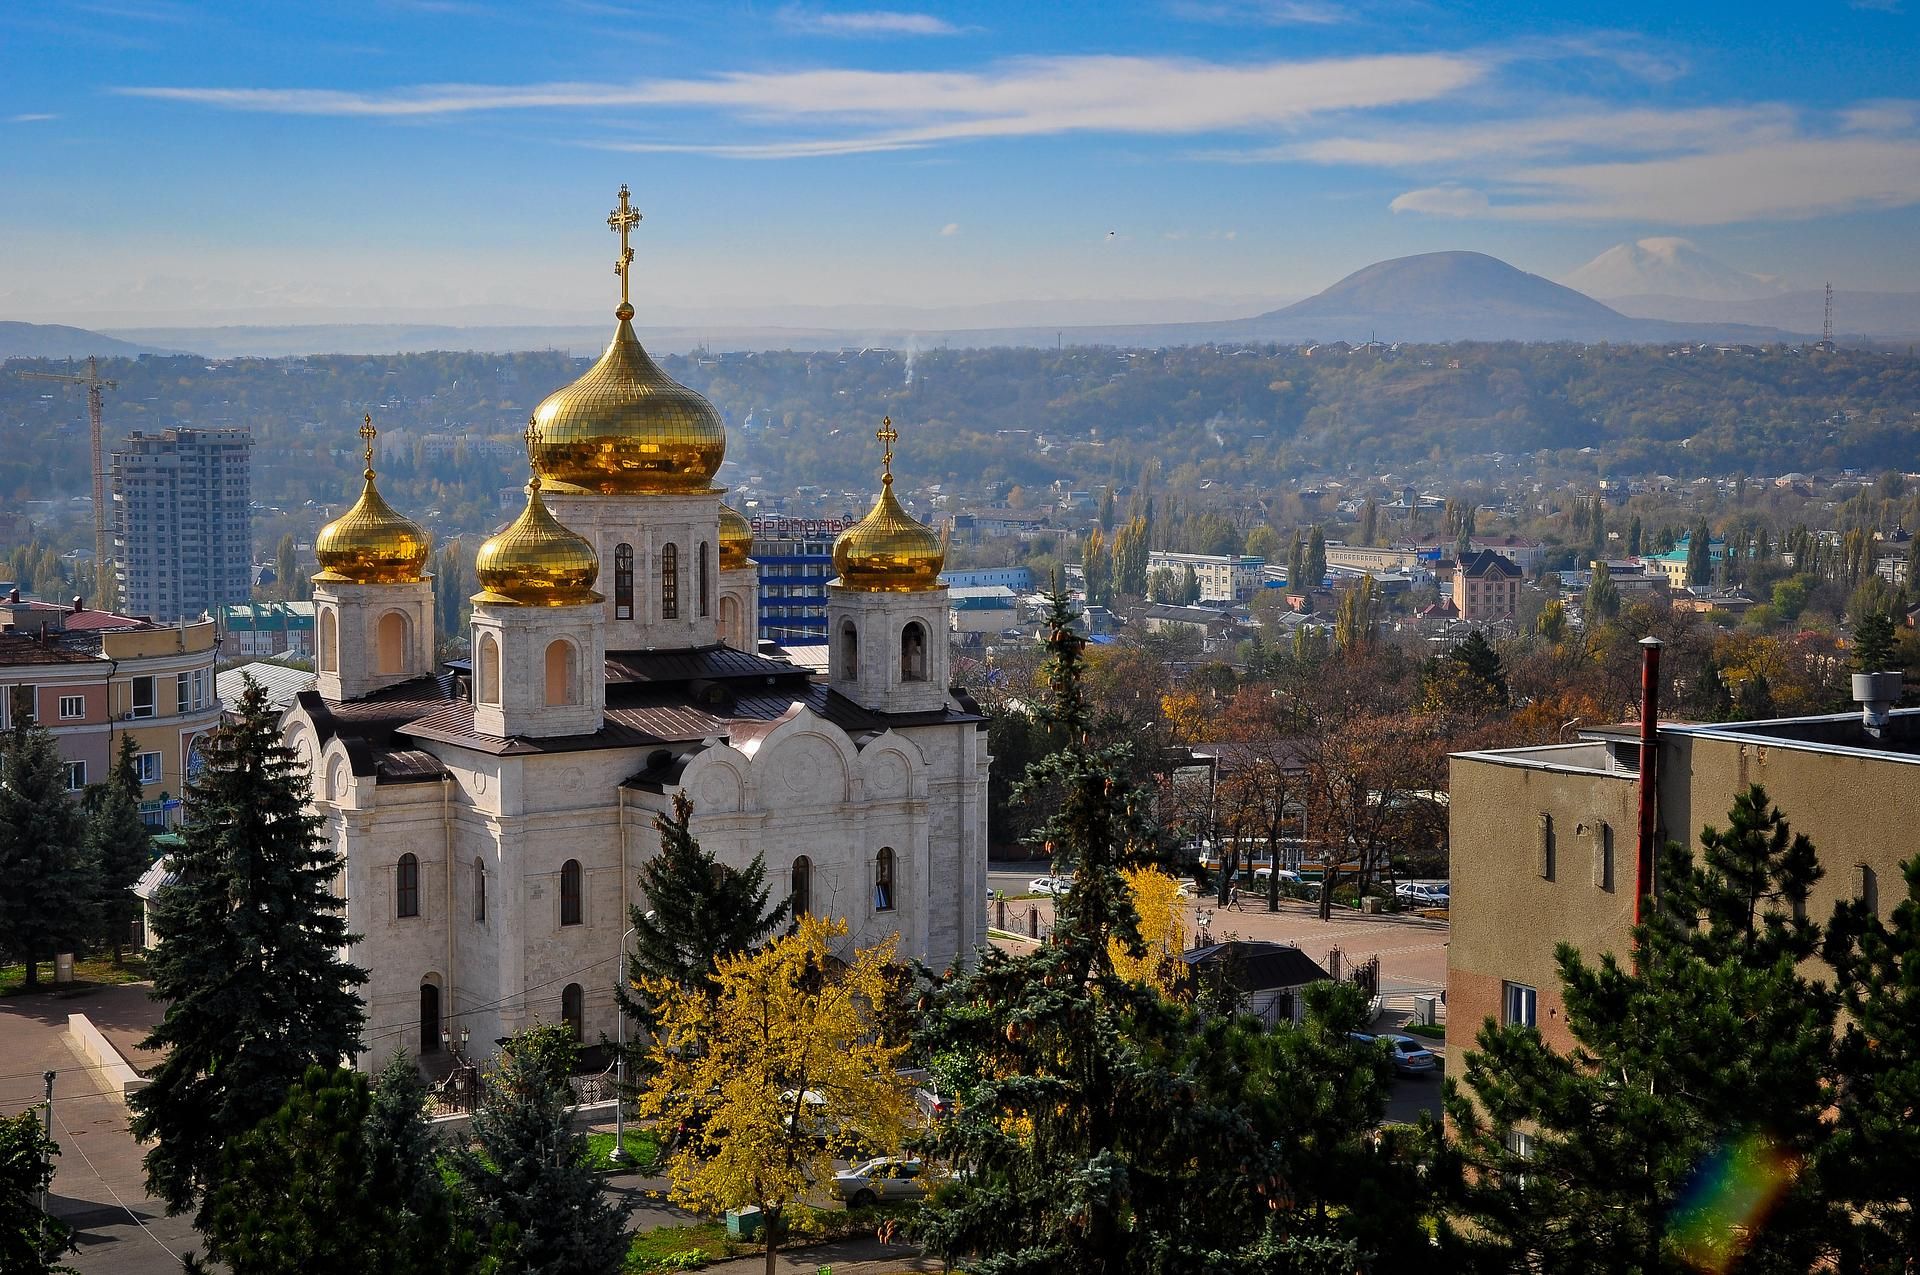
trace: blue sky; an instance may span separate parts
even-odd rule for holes
[[[125,322],[540,316],[594,322],[613,296],[605,215],[622,180],[648,218],[636,235],[636,304],[659,311],[879,303],[940,307],[1036,298],[1290,300],[1381,258],[1446,248],[1473,248],[1555,277],[1621,240],[1681,234],[1732,266],[1813,286],[1920,289],[1920,20],[1897,0],[1738,4],[1441,4],[1404,0],[1148,0],[1138,3],[810,4],[629,0],[398,0],[283,4],[103,0],[0,6],[0,317]]]

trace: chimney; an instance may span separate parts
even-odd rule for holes
[[[71,601],[71,611],[74,615],[80,613],[84,608],[84,601],[81,595],[75,594]]]
[[[17,585],[9,590],[7,601],[12,604],[17,604],[21,602],[21,594]]]
[[[1891,708],[1901,695],[1903,687],[1903,674],[1900,670],[1854,673],[1851,678],[1853,699],[1862,706],[1862,724],[1867,735],[1876,740],[1880,739],[1888,722]]]

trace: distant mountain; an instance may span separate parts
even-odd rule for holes
[[[1611,302],[1615,298],[1656,295],[1724,302],[1754,300],[1780,294],[1786,289],[1777,279],[1739,271],[1702,252],[1693,242],[1679,237],[1655,237],[1614,246],[1563,278],[1562,283],[1591,297]]]
[[[1332,341],[1442,342],[1475,340],[1644,342],[1693,339],[1768,340],[1784,335],[1734,324],[1693,325],[1632,319],[1588,296],[1484,254],[1454,250],[1395,259],[1368,266],[1302,302],[1237,323],[1186,325],[1192,332],[1212,331],[1210,336],[1189,336],[1187,340]]]
[[[1611,302],[1624,313],[1645,318],[1691,322],[1733,322],[1779,327],[1799,332],[1818,333],[1822,327],[1825,299],[1824,290],[1805,290],[1749,301],[1716,301],[1669,295],[1625,296]],[[1920,338],[1920,292],[1834,292],[1834,326],[1838,335],[1897,340]]]
[[[14,321],[0,321],[0,358],[83,358],[90,355],[124,357],[182,352],[129,342],[84,329],[54,324],[38,324]]]

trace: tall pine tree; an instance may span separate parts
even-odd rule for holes
[[[643,995],[633,990],[645,978],[665,979],[683,987],[711,990],[709,979],[720,959],[756,948],[787,920],[794,902],[788,898],[771,907],[763,857],[757,854],[744,871],[723,864],[701,847],[690,829],[693,806],[685,794],[675,793],[672,815],[656,816],[655,827],[660,837],[660,852],[645,862],[638,875],[642,901],[631,905],[629,919],[634,935],[627,961],[627,985],[619,989],[620,1007],[644,1026],[651,1026],[650,1008]]]
[[[1813,850],[1755,786],[1735,799],[1727,830],[1703,829],[1701,862],[1671,842],[1662,856],[1659,894],[1625,961],[1609,953],[1593,964],[1567,943],[1557,953],[1573,1050],[1556,1053],[1532,1027],[1484,1025],[1465,1061],[1465,1087],[1447,1081],[1446,1107],[1467,1173],[1463,1187],[1464,1230],[1485,1269],[1567,1272],[1678,1272],[1695,1268],[1801,1272],[1825,1268],[1847,1223],[1823,1187],[1820,1156],[1835,1095],[1829,1082],[1837,997],[1800,968],[1819,948],[1820,926],[1805,917],[1805,902],[1820,872]],[[1693,1205],[1730,1181],[1779,1196],[1761,1225]]]
[[[38,988],[38,965],[61,952],[71,951],[92,937],[96,890],[86,843],[86,826],[81,809],[68,790],[66,766],[50,733],[15,703],[11,727],[0,746],[0,884],[0,947],[25,962],[25,988]]]
[[[71,1275],[72,1269],[60,1263],[60,1257],[78,1248],[69,1226],[43,1212],[41,1197],[54,1180],[57,1145],[46,1138],[38,1110],[29,1110],[10,1117],[0,1116],[0,1270],[12,1275]]]
[[[132,890],[152,862],[150,836],[139,812],[141,785],[137,772],[133,737],[122,734],[118,756],[107,782],[93,792],[87,820],[87,838],[98,894],[99,917],[116,965],[122,964],[122,949],[132,924],[141,914],[141,903]]]
[[[340,956],[350,941],[342,902],[331,890],[344,859],[318,835],[321,819],[306,812],[310,782],[296,754],[282,743],[277,718],[260,686],[249,679],[236,711],[203,741],[204,770],[187,788],[183,847],[173,855],[179,882],[162,892],[154,907],[155,946],[150,960],[157,998],[169,1002],[165,1018],[143,1044],[167,1053],[150,1086],[133,1097],[133,1133],[142,1141],[157,1140],[145,1157],[149,1191],[176,1213],[193,1206],[213,1179],[222,1147],[279,1108],[288,1090],[311,1066],[332,1067],[360,1052],[364,1007],[356,990],[368,977]]]
[[[492,1269],[506,1275],[613,1275],[622,1268],[627,1248],[623,1214],[610,1204],[590,1163],[585,1139],[572,1126],[568,1092],[532,1052],[517,1051],[511,1040],[501,1053],[485,1102],[472,1118],[472,1145],[455,1153],[454,1164],[469,1201]]]

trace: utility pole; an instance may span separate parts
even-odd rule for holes
[[[91,455],[90,462],[94,531],[94,560],[96,575],[94,606],[101,610],[110,611],[117,609],[117,582],[112,569],[107,514],[105,467],[103,459],[102,389],[117,389],[117,381],[98,377],[97,356],[88,356],[86,376],[28,371],[15,373],[23,379],[49,381],[86,386],[88,395]]]
[[[53,1106],[53,1088],[57,1073],[51,1068],[42,1073],[45,1086],[45,1108],[44,1125],[46,1142],[52,1144]],[[44,1217],[47,1210],[47,1192],[44,1188],[41,1193],[40,1206]]]
[[[628,939],[636,932],[634,927],[629,927],[621,937],[618,956],[616,960],[615,987],[616,991],[615,1008],[618,1027],[618,1040],[615,1066],[616,1088],[615,1098],[616,1110],[615,1141],[608,1157],[609,1163],[626,1164],[631,1158],[624,1148],[624,1105],[626,1042],[625,1024],[626,1014],[620,1003],[620,991],[627,974],[625,963],[625,946]]]

